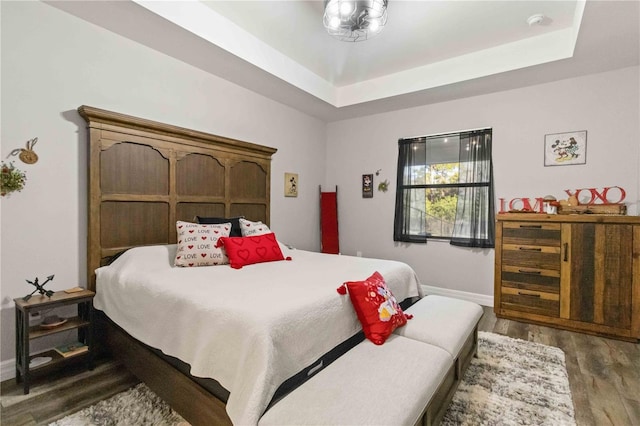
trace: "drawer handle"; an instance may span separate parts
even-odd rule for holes
[[[535,271],[525,270],[519,269],[518,272],[521,273],[525,274],[540,275],[541,273],[541,271]]]
[[[564,243],[564,262],[568,262],[568,243]]]
[[[542,225],[519,225],[521,229],[522,228],[530,228],[541,229],[542,227]]]
[[[528,293],[518,292],[518,295],[532,297],[539,298],[542,296],[539,294],[532,294]]]
[[[519,250],[526,251],[535,251],[539,252],[543,250],[540,248],[531,248],[523,247],[519,247]]]

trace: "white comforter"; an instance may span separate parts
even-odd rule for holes
[[[335,289],[345,281],[363,280],[377,270],[382,274],[397,300],[422,295],[417,277],[409,266],[400,262],[324,254],[282,248],[284,256],[291,256],[293,260],[250,265],[236,271],[227,265],[191,268],[172,267],[176,245],[131,248],[111,265],[97,269],[97,293],[94,305],[135,338],[189,364],[193,376],[214,378],[231,393],[225,409],[235,425],[255,425],[280,384],[344,340],[358,332],[361,328],[348,297],[339,295]]]

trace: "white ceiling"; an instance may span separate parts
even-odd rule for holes
[[[434,63],[509,43],[572,27],[577,1],[494,1],[490,2],[470,1],[412,1],[390,0],[388,10],[388,23],[380,35],[368,41],[355,43],[341,42],[330,37],[322,25],[323,1],[203,1],[204,4],[267,44],[332,84],[339,87]],[[525,19],[538,12],[547,16],[544,25],[529,27]]]
[[[520,87],[640,64],[640,2],[636,1],[453,1],[415,1],[389,0],[387,27],[377,36],[364,42],[346,43],[331,38],[322,26],[323,1],[164,1],[129,0],[104,2],[76,1],[50,1],[51,5],[257,92],[327,121],[337,120]],[[530,26],[525,22],[529,16],[539,13],[546,15],[541,25]]]

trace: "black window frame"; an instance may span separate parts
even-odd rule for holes
[[[470,130],[399,139],[396,197],[396,206],[394,222],[394,242],[425,243],[430,239],[439,240],[449,240],[450,244],[468,247],[476,247],[491,248],[495,246],[495,213],[493,168],[491,152],[492,148],[492,128],[485,128],[481,129]],[[488,188],[488,196],[485,229],[486,238],[460,238],[455,236],[455,229],[450,236],[434,236],[427,234],[411,234],[409,230],[409,222],[410,216],[406,209],[412,207],[406,205],[405,201],[410,199],[408,191],[419,189],[439,189],[442,188]],[[417,144],[424,144],[426,150],[426,144],[431,140],[457,136],[462,140],[481,137],[483,141],[487,141],[487,147],[488,151],[481,160],[489,160],[489,179],[481,182],[465,182],[438,184],[405,184],[404,180],[406,167],[415,164],[411,155],[413,148]],[[459,163],[465,161],[461,142],[458,158]],[[460,210],[460,204],[458,203],[456,217]]]

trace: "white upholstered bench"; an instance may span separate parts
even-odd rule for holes
[[[425,297],[406,310],[414,316],[380,347],[366,340],[357,345],[275,404],[260,419],[258,426],[293,425],[431,425],[439,422],[461,379],[463,373],[477,349],[477,325],[483,309],[475,303],[434,295]]]
[[[394,335],[379,347],[367,340],[363,341],[271,407],[259,421],[259,426],[284,425],[406,425],[422,424],[422,418],[430,401],[453,367],[453,358],[443,349],[414,340]]]
[[[471,356],[476,354],[477,346],[477,325],[483,314],[482,307],[475,303],[437,295],[430,295],[422,298],[406,310],[406,314],[413,314],[413,319],[409,320],[405,326],[399,328],[394,331],[398,335],[437,346],[447,351],[455,359],[457,379],[461,379],[461,372],[471,360]]]

